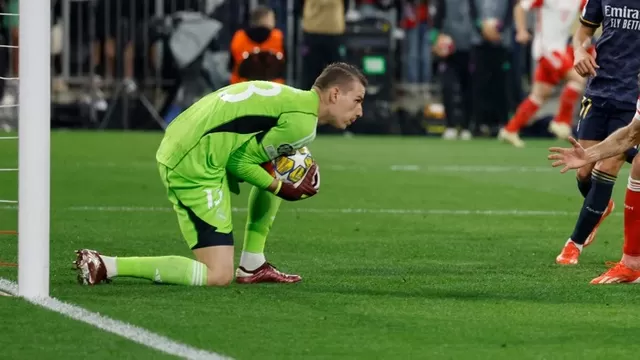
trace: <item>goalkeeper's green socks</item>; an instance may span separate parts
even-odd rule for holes
[[[147,279],[159,283],[182,285],[202,286],[207,285],[207,269],[206,265],[195,260],[179,256],[147,257],[115,257],[101,256],[102,259],[107,269],[107,278],[120,277],[134,277]]]
[[[161,283],[198,286],[207,284],[207,267],[202,263],[185,257],[177,256],[151,257],[115,257],[101,256],[107,269],[107,277],[133,277],[146,279]],[[240,264],[245,270],[252,271],[265,263],[264,250],[266,240],[282,200],[270,192],[253,187],[249,196],[249,209]]]
[[[244,242],[240,262],[240,266],[249,271],[254,270],[265,263],[264,249],[267,237],[274,221],[282,199],[278,197],[270,192],[253,187],[249,195],[248,214],[244,237]]]

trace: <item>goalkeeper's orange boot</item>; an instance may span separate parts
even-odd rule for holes
[[[77,279],[80,284],[85,285],[95,285],[104,282],[109,282],[107,275],[107,270],[105,265],[98,252],[93,250],[86,249],[76,250],[76,259],[73,263],[78,272]]]
[[[287,274],[277,270],[274,266],[267,262],[262,265],[253,271],[250,271],[241,266],[236,270],[236,282],[240,284],[247,284],[267,282],[274,283],[295,283],[302,280],[299,275]]]
[[[584,248],[588,246],[594,241],[599,227],[605,219],[606,217],[610,215],[615,208],[615,204],[614,204],[613,200],[610,200],[607,207],[603,213],[600,219],[592,231],[587,238],[584,244]]]
[[[589,284],[606,284],[629,283],[640,283],[640,270],[631,269],[625,265],[621,262],[616,263],[610,263],[612,267],[600,276],[593,279]]]

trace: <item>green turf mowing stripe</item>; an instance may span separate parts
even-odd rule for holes
[[[24,299],[34,304],[82,322],[89,324],[102,330],[110,332],[130,340],[165,353],[181,357],[186,359],[201,360],[215,360],[230,359],[219,354],[198,349],[172,340],[168,338],[151,332],[139,327],[112,319],[71,304],[66,303],[51,297],[42,298]],[[19,285],[6,279],[0,278],[0,291],[13,295],[17,295]]]

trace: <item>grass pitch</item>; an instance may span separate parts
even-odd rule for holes
[[[590,286],[587,282],[605,270],[604,261],[619,259],[622,241],[622,207],[627,171],[621,172],[614,196],[619,207],[601,228],[596,242],[584,252],[579,266],[570,268],[555,266],[554,259],[572,229],[582,200],[572,174],[560,175],[546,161],[548,142],[529,141],[527,149],[515,149],[494,141],[446,142],[437,139],[380,137],[354,138],[319,137],[310,147],[321,168],[322,188],[317,197],[300,202],[283,204],[267,244],[267,256],[277,267],[303,275],[303,283],[292,285],[231,286],[223,289],[157,285],[143,280],[118,279],[111,284],[92,288],[77,286],[71,264],[74,249],[88,247],[117,256],[191,255],[179,233],[175,216],[170,210],[153,160],[161,133],[54,132],[52,136],[51,296],[130,323],[190,345],[240,359],[362,358],[425,359],[636,359],[640,346],[633,340],[640,326],[635,315],[638,286]],[[37,307],[16,298],[0,297],[0,357],[52,359],[85,356],[99,359],[126,358],[163,358],[161,353]],[[248,187],[243,187],[243,194],[234,199],[237,254],[241,247]],[[17,167],[17,142],[0,141],[0,168]],[[17,174],[0,172],[0,200],[17,198]],[[0,234],[0,261],[17,262],[17,237]],[[17,211],[5,205],[0,208],[0,231],[17,228]],[[0,277],[16,280],[16,268],[0,267]]]

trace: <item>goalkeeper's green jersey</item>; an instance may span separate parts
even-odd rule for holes
[[[170,169],[180,168],[180,173],[188,172],[191,177],[203,177],[216,172],[211,169],[225,169],[237,177],[263,189],[268,187],[274,179],[258,165],[305,146],[315,139],[316,133],[319,98],[315,91],[304,91],[280,84],[262,81],[251,81],[228,86],[206,96],[195,103],[173,120],[167,128],[156,155],[157,161]]]

